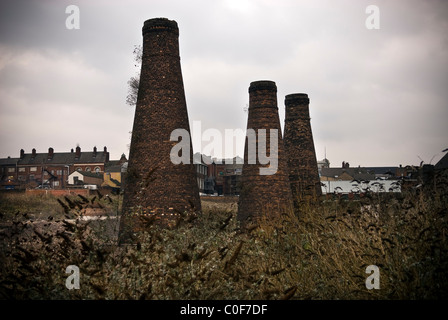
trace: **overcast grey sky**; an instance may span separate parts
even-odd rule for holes
[[[0,2],[0,157],[19,157],[19,150],[45,152],[52,146],[56,152],[65,152],[79,144],[83,150],[108,147],[112,159],[118,159],[123,152],[127,155],[135,108],[126,105],[127,82],[136,72],[133,59],[133,47],[142,43],[141,29],[145,20],[156,17],[165,17],[177,21],[180,31],[180,54],[190,122],[201,121],[202,129],[245,129],[247,120],[248,88],[252,80],[271,80],[277,83],[280,121],[284,123],[284,96],[291,93],[307,93],[310,98],[311,122],[318,161],[323,158],[325,149],[332,166],[340,166],[343,160],[353,166],[378,166],[419,164],[421,160],[435,164],[443,155],[442,150],[448,147],[448,2],[432,0],[381,1],[343,0],[336,1],[262,0],[204,0],[172,1],[168,0],[124,1],[14,1]],[[80,30],[66,29],[66,7],[72,4],[80,8]],[[366,7],[372,4],[380,9],[380,30],[366,29]],[[194,151],[198,151],[198,136],[194,137]]]

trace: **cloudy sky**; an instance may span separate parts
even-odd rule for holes
[[[252,80],[271,80],[277,83],[280,122],[284,123],[284,96],[291,93],[307,93],[310,98],[311,125],[318,159],[323,159],[325,151],[332,166],[340,166],[343,160],[353,166],[388,166],[437,162],[443,155],[442,150],[448,147],[448,1],[398,0],[394,1],[372,0],[307,1],[293,0],[204,0],[172,1],[168,0],[124,1],[15,1],[0,2],[0,157],[19,157],[19,150],[45,152],[52,146],[56,152],[65,152],[79,144],[84,151],[107,146],[113,159],[118,159],[123,152],[127,155],[135,108],[126,105],[127,81],[136,74],[133,57],[134,46],[142,43],[141,29],[144,21],[156,17],[165,17],[177,21],[180,29],[180,54],[190,123],[201,123],[201,129],[215,128],[224,133],[225,129],[245,129],[247,120],[248,88]],[[79,7],[80,29],[66,29],[66,7],[73,4]],[[379,29],[366,29],[367,6],[373,4],[379,8]],[[201,138],[197,133],[193,138],[195,151],[199,151]]]

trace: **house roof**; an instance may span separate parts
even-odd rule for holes
[[[103,174],[96,173],[92,172],[80,171],[80,173],[84,176],[91,177],[95,178],[102,179],[104,178]]]
[[[75,171],[69,175],[73,175],[80,174],[87,177],[91,177],[101,179],[103,180],[103,174],[91,172],[85,171]]]
[[[333,178],[339,177],[345,173],[357,180],[370,180],[375,178],[375,175],[373,173],[369,173],[366,169],[367,168],[322,168],[321,171],[321,176],[328,177],[335,177]]]
[[[367,167],[365,168],[368,172],[372,172],[375,174],[390,174],[395,175],[399,167]]]
[[[339,176],[345,172],[351,176],[357,179],[362,179],[366,180],[373,175],[382,175],[389,174],[395,176],[399,167],[356,167],[352,168],[321,168],[321,175],[324,176],[335,177],[336,175]]]
[[[18,158],[18,166],[22,165],[45,164],[49,165],[54,164],[72,164],[103,163],[107,162],[108,152],[101,151],[97,151],[96,154],[92,151],[93,152],[81,152],[78,158],[75,152],[54,153],[52,158],[48,158],[48,153],[36,153],[34,157],[31,153],[25,154],[22,159]]]
[[[105,168],[104,171],[107,172],[122,172],[124,167],[128,168],[127,167],[127,163],[128,163],[126,158],[123,154],[120,160],[111,160],[105,164]]]
[[[442,169],[447,169],[448,167],[448,151],[437,163],[434,168],[437,170]]]
[[[11,157],[7,158],[0,159],[0,165],[4,166],[11,165],[16,165],[16,164],[19,159],[20,158],[9,158]]]
[[[114,165],[107,165],[105,168],[105,172],[121,172],[122,165],[120,164],[116,164]]]

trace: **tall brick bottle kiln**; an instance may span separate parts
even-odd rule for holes
[[[190,164],[173,164],[170,157],[171,148],[179,142],[169,140],[173,129],[183,129],[190,132],[180,61],[179,48],[179,30],[176,21],[172,21],[165,18],[156,18],[145,21],[142,29],[143,37],[143,50],[140,81],[131,141],[128,170],[124,193],[122,222],[120,230],[123,234],[136,219],[130,215],[145,216],[156,215],[164,221],[169,221],[176,218],[179,214],[191,209],[198,211],[201,207],[195,169],[193,163],[191,140],[190,137]]]
[[[302,198],[308,196],[318,196],[322,195],[313,138],[310,121],[309,108],[309,99],[307,94],[301,93],[287,95],[285,98],[285,108],[284,144],[288,159],[289,175],[294,202],[296,209],[298,205],[297,201]]]
[[[249,219],[256,220],[261,217],[271,218],[277,216],[283,212],[292,208],[292,198],[290,186],[288,178],[287,161],[285,156],[277,105],[277,88],[275,82],[271,81],[255,81],[250,84],[249,91],[249,110],[247,128],[255,130],[256,139],[250,139],[248,134],[246,138],[242,176],[242,190],[239,199],[238,219],[245,225]],[[270,156],[270,129],[276,129],[278,133],[278,160],[276,173],[264,175],[260,174],[260,168],[264,168],[269,167],[269,164],[264,165],[260,163],[258,155],[258,149],[260,146],[260,140],[265,138],[258,129],[266,129],[266,154]],[[252,150],[252,156],[257,158],[255,163],[250,163],[250,151]],[[253,153],[256,148],[256,154]]]

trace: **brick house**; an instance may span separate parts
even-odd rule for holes
[[[4,189],[14,189],[18,186],[17,175],[17,163],[19,159],[20,158],[15,158],[7,157],[9,158],[0,159],[0,178],[1,188]]]
[[[196,167],[198,183],[201,192],[207,194],[230,195],[238,195],[241,188],[240,184],[241,182],[242,166],[243,159],[239,157],[219,160],[199,153],[194,153],[194,162]]]
[[[209,171],[208,183],[210,186],[208,193],[216,193],[219,195],[239,195],[241,188],[242,166],[243,168],[242,160],[244,159],[236,157],[232,159],[226,159],[219,161],[215,159],[212,163],[208,165],[208,173]]]
[[[68,176],[75,171],[92,172],[102,175],[109,160],[109,153],[106,147],[102,151],[98,151],[95,146],[92,151],[82,151],[78,145],[75,150],[73,149],[69,152],[54,152],[54,149],[50,147],[46,153],[38,153],[33,148],[31,153],[26,153],[22,148],[19,158],[12,158],[0,159],[0,186],[2,189],[11,188],[34,188],[38,187],[45,188],[65,188],[68,184]]]
[[[208,168],[207,164],[203,161],[202,156],[200,153],[195,153],[193,156],[193,161],[195,168],[197,181],[200,193],[206,193],[206,182],[208,175]]]

